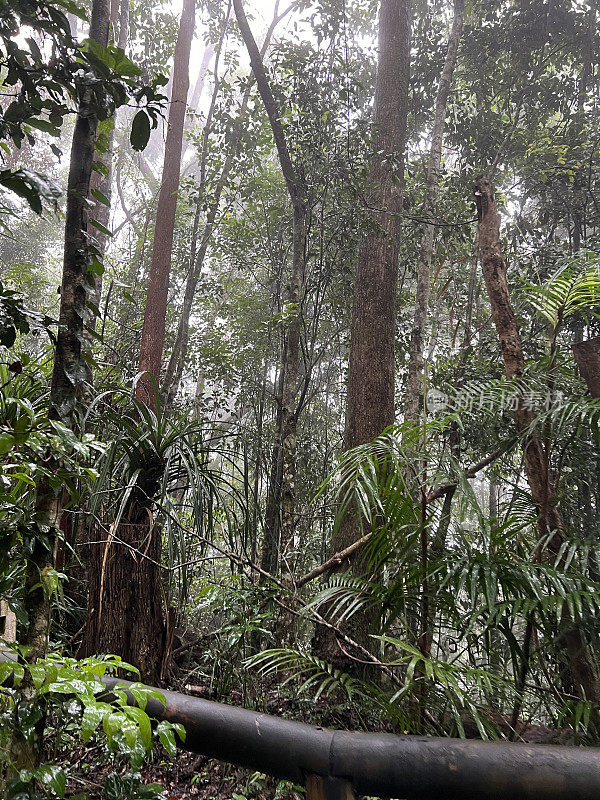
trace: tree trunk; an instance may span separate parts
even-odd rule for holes
[[[447,102],[451,89],[463,24],[464,0],[454,0],[454,14],[452,27],[448,41],[445,63],[440,78],[436,100],[430,151],[427,171],[425,201],[423,211],[424,222],[417,276],[416,303],[409,352],[409,361],[405,405],[405,420],[417,421],[419,417],[419,404],[423,366],[423,352],[430,291],[430,275],[435,233],[435,215],[439,189],[439,179]]]
[[[139,669],[143,679],[152,682],[162,680],[160,672],[163,638],[163,623],[159,566],[161,555],[161,533],[159,527],[151,527],[145,519],[140,523],[120,523],[116,536],[103,534],[96,528],[92,535],[95,540],[106,540],[91,545],[89,583],[90,605],[84,645],[81,654],[106,653],[116,654]]]
[[[283,350],[274,388],[275,408],[275,442],[271,454],[271,461],[269,474],[261,555],[261,569],[265,572],[273,575],[277,573],[281,527],[281,489],[283,469],[283,455],[281,437],[283,410],[282,403],[284,370],[283,365],[284,358]],[[260,575],[260,583],[264,582],[264,576]]]
[[[161,186],[158,203],[152,256],[140,349],[138,373],[143,373],[137,384],[136,392],[137,398],[152,409],[156,408],[152,377],[159,385],[163,353],[171,261],[182,152],[183,138],[189,82],[189,60],[194,27],[195,5],[193,0],[185,0],[175,50],[173,68],[173,80]]]
[[[72,427],[76,427],[76,407],[79,400],[85,398],[88,390],[87,375],[87,363],[84,357],[84,321],[88,297],[94,286],[94,275],[88,271],[87,205],[92,169],[97,120],[89,107],[83,102],[78,111],[73,137],[68,180],[63,269],[59,323],[49,402],[49,416]],[[45,655],[47,644],[49,607],[39,587],[25,596],[25,608],[30,620],[23,642],[32,648],[30,658],[34,660]],[[51,524],[51,530],[56,528],[61,515],[60,503],[45,480],[38,487],[37,515],[42,523]],[[94,0],[90,28],[90,38],[105,47],[108,42],[110,6],[108,0]],[[53,542],[40,562],[36,564],[36,555],[29,559],[27,584],[40,584],[39,572],[52,563]],[[47,626],[40,623],[38,615],[48,620]],[[39,634],[44,625],[47,631],[45,637]]]
[[[200,244],[196,252],[196,237],[194,237],[191,248],[193,268],[191,268],[185,286],[183,304],[176,339],[165,374],[162,390],[167,408],[176,396],[180,385],[188,349],[189,337],[189,322],[197,285],[215,226],[222,194],[227,185],[244,130],[244,120],[252,89],[252,84],[248,84],[243,94],[239,112],[232,134],[229,152],[225,160],[206,218],[200,239]],[[274,31],[278,23],[288,11],[283,14],[275,15],[267,31],[260,53],[261,59],[266,54]]]
[[[600,336],[595,338],[573,344],[572,348],[578,368],[587,385],[591,397],[596,398],[600,398]]]
[[[83,350],[86,303],[94,284],[94,275],[88,271],[87,205],[94,154],[97,119],[89,105],[84,100],[79,106],[73,135],[67,189],[64,252],[58,332],[49,401],[49,416],[75,429],[77,423],[76,416],[78,401],[86,397],[88,389],[88,372]],[[47,539],[36,538],[26,565],[24,607],[28,622],[21,630],[20,643],[30,648],[26,658],[31,662],[46,656],[50,630],[50,601],[44,587],[45,572],[54,567],[54,550],[62,513],[62,498],[45,477],[37,484],[36,519],[40,531],[48,530]],[[43,728],[42,718],[36,739],[27,742],[17,734],[11,743],[11,751],[18,768],[32,768],[39,758]],[[109,0],[93,0],[89,37],[105,48],[108,42],[110,9]],[[35,691],[30,680],[25,680],[20,689],[22,701],[26,704],[32,701]],[[51,453],[46,466],[50,471],[56,466]]]
[[[116,532],[103,535],[96,529],[94,539],[106,539],[92,545],[90,555],[92,576],[88,607],[88,621],[82,654],[114,652],[139,669],[142,680],[152,683],[162,683],[165,666],[163,659],[164,625],[161,604],[162,587],[160,578],[161,530],[152,524],[148,508],[159,487],[164,464],[158,461],[143,465],[123,519]],[[138,383],[136,394],[140,401],[156,411],[154,391],[150,377],[159,378],[164,340],[167,298],[188,85],[189,58],[194,26],[195,0],[185,0],[174,57],[172,94],[161,189],[158,206],[147,300],[141,346],[139,371],[145,373]]]
[[[185,286],[182,311],[179,322],[175,343],[169,359],[162,387],[162,394],[166,408],[169,408],[177,393],[183,373],[189,337],[189,322],[198,281],[212,232],[224,183],[221,178],[218,183],[213,201],[209,209],[199,248],[197,249],[200,215],[206,187],[206,168],[212,121],[220,86],[218,75],[219,62],[228,27],[230,10],[228,7],[215,56],[214,87],[203,131],[198,194],[190,250],[188,275]]]
[[[372,227],[364,238],[359,251],[352,312],[345,436],[345,447],[349,449],[371,441],[395,420],[394,392],[395,376],[394,360],[396,295],[404,178],[404,155],[408,106],[410,39],[410,0],[381,0],[379,15],[379,56],[375,90],[371,170],[367,195]],[[313,647],[320,656],[344,669],[351,669],[351,664],[341,651],[331,630],[323,627],[317,631]],[[356,515],[350,511],[334,535],[331,544],[332,553],[341,552],[360,537]],[[366,642],[368,622],[365,614],[354,614],[352,636],[360,643]],[[359,552],[355,570],[364,570]],[[348,569],[347,561],[339,569]]]
[[[475,186],[482,268],[494,322],[500,342],[506,377],[519,382],[523,374],[524,358],[520,334],[509,294],[506,276],[506,268],[500,243],[500,218],[491,183],[487,177],[479,177]],[[532,497],[538,511],[538,526],[541,540],[548,541],[548,550],[553,557],[557,559],[563,540],[563,521],[557,505],[557,492],[550,469],[549,457],[536,431],[528,434],[524,449],[525,471]],[[580,629],[573,621],[565,607],[563,614],[563,634],[569,657],[573,682],[580,697],[600,702],[600,682],[586,641]],[[519,433],[524,434],[530,428],[535,414],[525,403],[520,403],[515,412],[515,421]]]
[[[92,212],[93,219],[99,222],[104,228],[109,229],[111,213],[114,151],[115,139],[119,110],[115,110],[107,136],[107,150],[100,158],[106,167],[106,174],[93,170],[90,181],[90,202],[95,203]],[[121,0],[120,4],[116,2],[111,2],[111,25],[113,32],[117,29],[117,16],[119,21],[117,46],[123,50],[126,48],[129,34],[129,0]],[[88,234],[95,240],[94,247],[99,260],[103,265],[110,236],[102,231],[88,224]],[[102,275],[96,275],[94,290],[90,292],[89,302],[94,306],[90,326],[94,331],[102,293]],[[94,191],[98,191],[108,200],[108,204],[94,197]]]
[[[66,595],[79,606],[87,597],[90,583],[89,564],[84,556],[89,555],[85,550],[83,559],[69,557],[69,550],[73,553],[81,553],[81,548],[87,547],[87,521],[85,513],[73,518],[70,536],[65,536],[66,563],[70,579],[64,590]],[[103,155],[96,153],[96,157],[102,160],[107,170],[106,174],[93,170],[90,179],[90,203],[95,203],[90,216],[108,230],[111,218],[114,146],[119,109],[115,109],[107,137],[107,149]],[[103,288],[103,274],[95,274],[95,285],[89,288],[88,304],[92,307],[88,317],[86,334],[89,350],[92,351],[97,340],[96,328]],[[120,4],[112,0],[110,14],[111,31],[114,37],[119,19],[117,47],[126,50],[129,30],[129,0],[121,0]],[[90,251],[104,266],[110,236],[92,225],[88,222],[87,231]],[[91,387],[93,377],[91,367],[88,362],[87,367],[87,380]],[[94,190],[99,191],[109,203],[105,203],[94,197]],[[105,319],[99,337],[103,339]]]
[[[395,371],[394,367],[395,311],[399,245],[401,227],[405,138],[408,100],[410,20],[408,0],[382,0],[379,21],[379,59],[375,94],[373,152],[368,199],[373,228],[364,238],[359,254],[352,314],[345,439],[346,449],[371,441],[395,420],[394,395]],[[336,552],[351,543],[354,531],[342,527],[333,547]]]
[[[249,53],[252,68],[271,127],[277,150],[280,164],[292,205],[293,213],[293,251],[291,272],[286,292],[285,305],[290,314],[284,341],[282,369],[281,424],[276,434],[275,452],[281,448],[281,543],[292,542],[295,526],[295,480],[297,409],[296,401],[302,319],[301,310],[305,287],[306,244],[308,212],[306,186],[293,165],[281,122],[281,115],[271,89],[264,67],[261,55],[248,24],[243,8],[242,0],[234,0],[234,7],[239,27]]]
[[[93,171],[90,180],[90,202],[94,204],[91,215],[104,229],[109,229],[111,210],[114,143],[118,112],[116,109],[113,116],[109,122],[111,126],[107,136],[107,147],[105,153],[97,155],[106,168],[106,175],[97,170]],[[129,7],[128,0],[122,0],[119,11],[119,3],[111,0],[110,20],[113,37],[117,28],[117,17],[120,17],[118,46],[124,49],[126,45],[128,33]],[[93,242],[90,249],[103,265],[108,242],[109,236],[89,223],[87,231]],[[101,273],[95,277],[95,285],[87,301],[93,306],[89,326],[94,332],[102,293],[103,277]],[[93,196],[96,191],[100,193],[107,199],[107,203]],[[94,337],[90,334],[90,346],[93,346]],[[89,373],[91,379],[91,369]]]

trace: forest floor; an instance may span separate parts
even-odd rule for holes
[[[199,800],[259,800],[273,797],[277,791],[277,781],[208,758],[181,750],[172,759],[160,746],[151,758],[139,769],[142,784],[160,784],[165,792],[161,796],[166,800],[185,800],[192,798]],[[107,777],[116,771],[121,777],[132,771],[126,760],[107,759],[105,747],[98,745],[82,747],[69,757],[69,766],[72,777],[67,788],[67,798],[85,791],[90,800],[103,800],[106,796],[103,788]],[[286,793],[285,797],[291,799],[295,795]]]

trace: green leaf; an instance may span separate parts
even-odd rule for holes
[[[5,684],[10,676],[11,676],[16,672],[16,668],[20,666],[15,662],[9,660],[4,661],[0,661],[0,685]],[[23,669],[21,666],[21,670]]]
[[[89,218],[89,224],[90,224],[102,233],[112,238],[113,233],[101,223],[96,220]]]
[[[146,713],[142,709],[135,707],[128,707],[124,710],[128,716],[136,722],[139,728],[141,742],[146,750],[150,752],[152,745],[152,736],[150,719]]]
[[[57,126],[45,120],[41,119],[31,118],[27,120],[27,125],[28,125],[52,136],[56,137],[60,136],[61,131]]]
[[[15,444],[15,440],[14,436],[8,433],[0,433],[0,455],[4,455],[8,453],[13,448]]]
[[[110,744],[112,744],[116,733],[120,728],[123,720],[121,713],[109,713],[104,716],[102,722],[104,731]]]
[[[175,739],[174,732],[170,723],[163,721],[158,724],[157,733],[159,740],[172,758],[175,754],[177,749]]]
[[[105,177],[108,177],[109,171],[107,166],[102,161],[96,160],[92,162],[92,169]]]
[[[35,688],[38,689],[41,687],[45,680],[46,676],[46,671],[43,666],[36,664],[31,664],[28,668],[33,680]]]
[[[93,704],[85,707],[82,718],[81,731],[82,738],[84,742],[88,742],[90,740],[97,728],[103,720],[108,708],[105,704]]]
[[[99,189],[92,188],[91,191],[92,196],[99,202],[104,205],[110,208],[110,201],[105,194],[103,194]]]
[[[145,148],[149,140],[151,130],[149,118],[145,111],[141,110],[136,113],[136,114],[133,120],[130,136],[130,142],[134,150],[140,151]]]
[[[34,777],[44,785],[50,788],[55,795],[60,798],[64,797],[66,786],[66,776],[64,771],[59,767],[55,765],[44,765],[34,770]]]

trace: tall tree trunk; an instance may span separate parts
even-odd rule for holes
[[[93,219],[100,223],[102,227],[108,230],[110,225],[112,193],[114,150],[115,140],[118,117],[118,110],[115,110],[107,136],[107,143],[106,152],[99,157],[106,167],[106,174],[94,169],[90,181],[90,202],[95,203],[92,213]],[[121,0],[120,4],[116,2],[111,2],[111,25],[113,32],[117,30],[117,16],[118,18],[118,35],[117,46],[123,50],[126,48],[129,34],[129,0]],[[95,241],[93,248],[100,262],[104,264],[107,246],[110,236],[92,225],[88,224],[88,233]],[[89,301],[94,307],[92,311],[93,315],[90,326],[94,331],[102,294],[103,276],[97,274],[94,289],[90,293]],[[108,202],[93,196],[95,192],[99,192]]]
[[[77,606],[86,600],[90,583],[85,580],[90,565],[85,557],[90,552],[83,549],[84,557],[79,557],[83,548],[87,548],[87,525],[89,520],[84,513],[73,517],[71,529],[59,549],[67,552],[57,552],[57,557],[66,559],[70,579],[65,589],[65,593]],[[103,155],[96,153],[96,158],[104,163],[106,173],[93,169],[90,181],[90,203],[95,203],[90,213],[92,218],[104,228],[109,229],[111,216],[114,148],[115,138],[119,109],[115,109],[107,136],[107,147]],[[129,0],[111,0],[110,25],[112,36],[118,30],[117,46],[124,50],[127,45],[129,29]],[[96,325],[100,312],[103,283],[103,274],[95,274],[95,285],[89,287],[88,304],[91,308],[91,315],[87,322],[86,334],[91,352],[96,341]],[[88,222],[87,231],[89,239],[88,244],[90,252],[103,266],[110,236]],[[91,386],[93,377],[91,367],[88,362],[87,367],[87,380]],[[104,197],[100,199],[94,196],[97,191]],[[103,338],[104,322],[99,337]],[[69,550],[73,555],[69,559]]]
[[[58,331],[49,401],[49,417],[76,429],[78,402],[86,398],[88,387],[87,378],[88,374],[83,345],[86,303],[94,283],[94,274],[88,271],[89,258],[87,232],[88,214],[87,206],[98,118],[85,100],[79,105],[72,142],[67,190],[63,267]],[[49,531],[44,539],[35,537],[32,552],[27,560],[25,583],[24,610],[27,615],[27,625],[21,629],[20,642],[29,648],[27,658],[31,663],[46,656],[50,631],[50,601],[44,585],[46,571],[54,566],[54,550],[62,513],[62,498],[51,485],[47,478],[42,478],[37,486],[36,519],[39,531]],[[38,759],[43,729],[43,719],[33,742],[18,736],[10,743],[18,768],[32,768]],[[105,48],[108,42],[110,10],[109,0],[93,0],[89,37]],[[34,696],[34,686],[26,679],[20,688],[22,699],[27,704]],[[46,466],[50,472],[57,466],[51,453]]]
[[[136,396],[150,408],[156,407],[152,378],[159,384],[163,355],[168,293],[175,221],[189,80],[189,60],[194,27],[195,5],[193,0],[185,0],[182,13],[174,57],[172,90],[161,185],[158,203],[153,247],[140,349],[138,373],[144,373],[137,383]]]
[[[220,88],[218,72],[221,53],[226,36],[230,17],[230,6],[228,6],[215,55],[214,82],[212,95],[203,130],[200,160],[198,195],[191,239],[188,274],[185,285],[182,310],[175,341],[166,369],[162,386],[162,394],[166,408],[169,408],[177,393],[183,373],[189,337],[189,322],[195,293],[212,232],[224,183],[221,176],[216,188],[215,197],[209,209],[200,244],[198,249],[198,234],[202,207],[205,202],[206,174],[210,136],[212,129],[213,116]]]
[[[449,37],[445,62],[440,78],[435,106],[435,112],[427,172],[423,216],[425,220],[423,227],[417,276],[416,303],[409,352],[409,361],[405,405],[405,419],[417,421],[419,417],[419,404],[423,366],[423,351],[429,301],[431,264],[434,244],[436,206],[438,197],[443,137],[447,104],[452,84],[463,24],[464,0],[454,0],[454,14],[452,27]]]
[[[381,0],[379,15],[379,56],[375,90],[371,168],[367,197],[372,226],[364,238],[359,251],[352,312],[345,436],[346,449],[370,442],[395,420],[394,390],[395,378],[394,358],[397,279],[404,179],[404,155],[408,106],[410,42],[410,0]],[[331,630],[323,628],[317,631],[314,646],[319,655],[345,669],[351,668],[347,658],[341,651]],[[332,538],[332,553],[341,552],[360,536],[356,516],[350,511]],[[353,639],[366,642],[367,616],[356,614],[353,618]],[[363,569],[360,552],[354,568]],[[348,569],[347,562],[339,568]]]
[[[271,127],[277,150],[281,168],[293,208],[293,238],[291,274],[287,286],[285,302],[290,315],[285,334],[282,365],[281,425],[276,434],[275,448],[281,448],[281,543],[287,543],[293,540],[295,522],[295,481],[297,410],[296,396],[300,351],[300,339],[302,323],[301,310],[305,287],[305,275],[307,220],[308,212],[306,187],[292,162],[281,122],[281,115],[273,95],[260,53],[248,24],[243,8],[242,0],[234,0],[234,7],[239,27],[248,51],[253,72]]]
[[[210,204],[199,240],[200,244],[196,250],[199,213],[195,222],[195,229],[191,249],[191,266],[186,283],[182,308],[176,339],[165,374],[162,390],[167,408],[176,396],[182,379],[189,342],[189,322],[198,282],[214,229],[222,195],[228,183],[244,130],[244,121],[253,86],[249,83],[244,92],[232,134],[229,152],[226,158]],[[260,51],[261,59],[266,54],[274,31],[277,25],[289,12],[289,8],[281,14],[276,12],[266,34]]]
[[[510,380],[520,381],[525,363],[519,329],[511,302],[507,284],[506,269],[500,242],[500,218],[491,183],[487,177],[479,177],[475,186],[482,268],[494,322],[500,342],[506,377]],[[538,526],[541,539],[548,540],[548,550],[553,557],[557,559],[563,540],[563,520],[557,505],[557,491],[551,472],[548,454],[535,430],[528,434],[524,447],[524,459],[525,471],[532,497],[538,511]],[[580,628],[574,623],[566,607],[563,613],[563,634],[569,657],[573,682],[580,697],[600,702],[600,681],[587,643]],[[531,427],[535,413],[522,402],[515,411],[515,421],[519,433],[524,434]]]
[[[408,100],[410,22],[409,0],[381,0],[379,22],[379,59],[376,82],[374,113],[373,157],[369,182],[368,203],[374,228],[365,236],[359,253],[352,314],[345,438],[346,449],[371,441],[395,420],[394,395],[395,371],[394,365],[395,311],[404,175],[404,154]],[[333,547],[337,552],[351,543],[355,528],[342,526]]]
[[[155,463],[145,463],[117,530],[108,532],[106,540],[92,546],[87,628],[82,653],[116,653],[139,669],[142,679],[155,684],[163,681],[165,665],[162,654],[164,634],[160,565],[162,544],[160,528],[152,524],[149,508],[159,487],[164,465],[158,458]],[[188,85],[189,58],[194,26],[195,0],[185,0],[174,57],[172,94],[162,182],[158,206],[147,300],[141,346],[139,371],[145,373],[137,387],[138,399],[152,409],[156,409],[151,377],[159,378],[164,340],[167,298]],[[96,539],[103,538],[100,531],[96,531]]]

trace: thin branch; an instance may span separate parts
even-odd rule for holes
[[[335,554],[327,561],[307,573],[296,581],[295,585],[299,588],[342,563],[350,557],[372,538],[372,532],[362,537],[343,550]],[[479,471],[495,461],[507,450],[507,445],[502,448],[498,449],[466,470],[464,474],[465,479],[473,478]],[[426,496],[425,501],[428,504],[456,489],[459,484],[451,483],[435,489]]]

